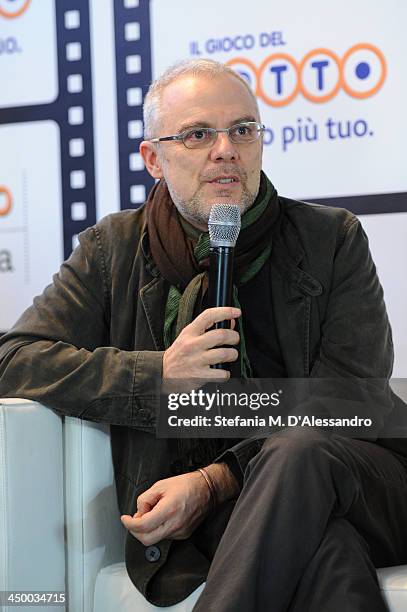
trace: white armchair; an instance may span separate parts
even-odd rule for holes
[[[115,494],[108,427],[72,418],[62,419],[48,409],[35,402],[18,399],[2,399],[0,405],[0,590],[66,591],[68,602],[67,609],[71,612],[146,612],[163,609],[151,605],[140,595],[127,576],[124,564],[124,530],[121,525]],[[388,602],[390,612],[404,612],[407,608],[407,566],[379,569],[379,579]],[[190,612],[204,585],[179,604],[165,609],[171,612]],[[37,607],[40,612],[50,609]],[[62,606],[53,610],[65,610]],[[12,607],[17,611],[24,608]]]
[[[0,590],[48,591],[66,591],[69,612],[149,612],[162,609],[148,603],[128,578],[124,563],[124,529],[121,524],[116,498],[108,427],[74,418],[61,418],[39,403],[20,399],[0,399]],[[201,586],[186,601],[166,609],[172,612],[190,612],[201,590]],[[49,607],[35,607],[39,612],[48,611]],[[65,607],[53,607],[57,612]]]

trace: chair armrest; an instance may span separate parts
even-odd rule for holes
[[[64,517],[62,423],[60,417],[38,403],[20,399],[0,399],[0,583],[3,590],[65,591]],[[61,610],[66,608],[58,607],[52,609]]]
[[[68,597],[70,604],[70,610],[77,612],[88,612],[93,609],[93,600],[96,577],[101,569],[124,559],[124,541],[125,531],[120,521],[114,481],[109,430],[108,426],[66,416],[64,423],[66,524],[67,538],[67,567]]]

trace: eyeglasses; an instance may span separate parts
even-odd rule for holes
[[[230,141],[235,144],[246,144],[258,140],[260,136],[265,129],[264,125],[258,122],[242,122],[225,129],[218,129],[206,127],[197,127],[185,130],[179,134],[175,135],[150,139],[150,142],[155,143],[166,141],[181,141],[187,149],[195,149],[211,147],[216,141],[219,133],[227,133]]]

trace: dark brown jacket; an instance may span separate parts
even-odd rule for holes
[[[159,274],[150,256],[145,228],[146,219],[145,208],[110,215],[80,235],[80,244],[54,277],[53,281],[0,341],[0,396],[17,396],[40,401],[58,413],[110,424],[113,455],[120,513],[135,513],[137,496],[157,480],[170,475],[167,442],[154,437],[157,396],[155,392],[161,378],[163,349],[162,338],[164,311],[168,285]],[[274,237],[271,264],[272,305],[283,359],[289,377],[332,377],[389,378],[393,356],[391,333],[383,300],[383,295],[369,251],[367,239],[358,220],[347,211],[279,198],[282,214],[278,234]],[[128,535],[126,559],[130,577],[151,602],[167,606],[184,597],[200,583],[208,561],[200,557],[190,542],[163,541],[157,545],[160,555],[150,555],[138,541]],[[246,440],[230,451],[242,472],[261,446],[257,440]],[[149,585],[154,575],[165,576],[166,566],[173,580],[170,593],[157,593]],[[401,445],[394,441],[396,450],[402,451]],[[184,565],[191,570],[186,578]]]

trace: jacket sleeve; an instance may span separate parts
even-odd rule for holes
[[[367,237],[358,219],[352,215],[339,234],[327,291],[329,292],[327,308],[320,326],[320,341],[317,353],[311,363],[309,387],[313,399],[291,407],[290,414],[326,416],[348,416],[373,417],[374,430],[368,434],[376,442],[384,427],[390,432],[388,424],[393,407],[393,397],[388,385],[393,365],[393,347],[391,331],[383,298],[383,293],[369,249]],[[261,448],[263,440],[254,438],[243,441],[226,451],[214,461],[225,461],[242,485],[244,472],[249,462]],[[386,446],[392,446],[387,442],[381,442]]]
[[[162,351],[127,351],[109,346],[109,289],[106,281],[98,234],[94,227],[80,234],[78,246],[67,261],[63,263],[58,274],[54,275],[53,281],[23,314],[12,329],[0,339],[0,397],[21,397],[38,401],[53,409],[58,413],[118,425],[125,425],[143,428],[147,425],[146,416],[152,408],[155,412],[156,395],[152,387],[162,378]]]

